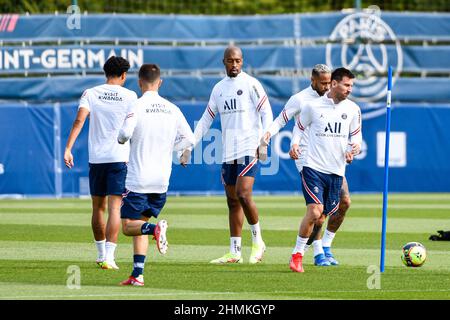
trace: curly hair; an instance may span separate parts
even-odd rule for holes
[[[121,57],[113,56],[111,56],[105,63],[103,67],[103,69],[107,78],[112,77],[120,77],[123,73],[128,71],[130,67],[130,66],[129,62],[125,59]]]

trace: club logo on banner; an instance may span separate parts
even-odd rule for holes
[[[340,67],[345,67],[353,71],[357,74],[357,80],[353,89],[352,96],[355,100],[363,102],[371,102],[378,101],[386,95],[387,77],[387,71],[390,64],[395,71],[393,78],[394,83],[402,71],[403,60],[402,49],[399,41],[389,25],[380,18],[381,12],[378,8],[355,13],[347,16],[338,23],[331,34],[326,49],[326,61],[329,66],[333,68]]]

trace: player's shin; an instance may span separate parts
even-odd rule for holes
[[[309,239],[314,239],[313,234],[315,225],[322,226],[319,222],[322,213],[323,207],[322,205],[312,204],[307,205],[307,212],[301,223],[299,230],[299,234],[297,238],[297,242],[296,247],[293,251],[300,252],[303,256],[304,251]],[[320,228],[316,232],[316,234]]]

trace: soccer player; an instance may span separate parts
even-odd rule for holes
[[[114,257],[120,226],[120,207],[125,187],[125,179],[127,171],[126,163],[129,157],[129,144],[117,145],[117,135],[124,121],[129,107],[137,98],[136,93],[123,87],[130,65],[128,61],[121,57],[112,56],[105,63],[103,68],[106,78],[106,83],[86,90],[81,97],[77,114],[67,141],[64,156],[65,165],[69,168],[74,167],[74,158],[71,151],[88,115],[90,119],[88,140],[89,160],[89,182],[92,201],[92,227],[98,254],[96,262],[102,269],[118,269]],[[108,206],[108,219],[105,227],[104,214]]]
[[[282,111],[272,124],[264,135],[261,141],[261,145],[268,145],[270,138],[277,134],[287,123],[293,117],[296,124],[300,119],[299,115],[304,104],[312,100],[322,96],[330,89],[331,79],[331,69],[327,66],[323,64],[318,64],[313,67],[311,77],[311,83],[309,87],[294,95],[289,99]],[[346,212],[350,206],[350,197],[347,182],[344,176],[340,198],[340,205],[337,213],[329,217],[325,239],[326,245],[323,249],[323,244],[320,235],[321,226],[315,226],[314,231],[308,242],[308,246],[312,243],[314,251],[314,264],[318,266],[324,266],[337,265],[338,263],[331,252],[330,248],[332,240],[339,227],[342,223]],[[308,129],[306,129],[302,140],[292,145],[289,155],[293,156],[293,152],[299,148],[302,150],[300,157],[296,159],[296,165],[300,174],[302,170],[304,157],[307,151]],[[299,127],[295,126],[294,130]]]
[[[353,156],[359,152],[362,140],[361,125],[361,115],[360,108],[353,102],[347,98],[352,90],[354,76],[348,69],[338,68],[331,73],[331,90],[322,96],[303,105],[299,120],[297,124],[300,130],[300,136],[292,138],[300,142],[306,128],[309,127],[308,147],[303,164],[303,169],[301,173],[303,191],[307,206],[307,212],[301,223],[295,247],[290,262],[290,268],[295,272],[304,272],[302,261],[306,245],[315,224],[321,224],[327,215],[331,215],[339,209],[339,197],[345,173],[346,163],[353,161]],[[294,156],[298,157],[302,152],[298,149],[294,151]]]
[[[262,86],[258,80],[242,71],[243,57],[241,49],[231,45],[224,52],[223,62],[227,76],[215,85],[212,91],[208,105],[203,115],[195,128],[195,144],[197,144],[207,132],[216,116],[220,115],[223,149],[221,178],[224,185],[229,211],[230,243],[230,251],[223,256],[210,262],[214,264],[235,263],[242,263],[241,245],[242,229],[245,215],[246,219],[250,226],[252,237],[252,250],[248,263],[255,264],[261,261],[266,247],[262,238],[257,207],[252,198],[252,191],[255,178],[259,168],[257,151],[260,137],[273,120],[272,110],[267,96]],[[191,150],[185,150],[183,154],[189,153]]]
[[[124,234],[133,237],[134,261],[134,268],[129,278],[122,282],[121,285],[144,286],[143,272],[148,246],[148,235],[152,235],[156,242],[158,250],[162,255],[167,252],[168,244],[166,233],[168,225],[165,220],[160,220],[156,225],[148,222],[151,217],[157,218],[165,203],[172,167],[172,157],[173,151],[180,151],[193,145],[194,141],[194,136],[190,127],[179,108],[158,94],[158,90],[161,85],[160,70],[156,64],[143,64],[139,71],[139,86],[143,94],[131,108],[117,138],[119,143],[124,143],[131,139],[130,158],[126,180],[126,192],[121,210],[122,228]],[[184,164],[189,159],[182,159]]]

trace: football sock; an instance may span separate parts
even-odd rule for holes
[[[157,225],[149,223],[145,222],[141,227],[141,231],[142,235],[154,235],[154,231],[156,226]]]
[[[252,241],[253,243],[257,243],[259,244],[263,242],[261,234],[261,230],[259,222],[253,225],[250,225],[251,232],[252,236]]]
[[[322,245],[322,240],[316,240],[312,243],[314,252],[314,257],[315,257],[320,254],[324,254],[324,251]]]
[[[94,240],[97,248],[98,256],[98,260],[105,260],[106,256],[106,250],[105,246],[106,240],[107,239],[99,241]]]
[[[143,274],[145,262],[146,255],[134,255],[133,258],[134,262],[133,267],[133,271],[131,275],[135,278],[139,277],[138,276]]]
[[[327,230],[325,230],[322,240],[322,243],[323,247],[331,247],[332,242],[335,236],[335,233],[331,232]]]
[[[303,238],[299,236],[297,236],[296,246],[295,247],[292,254],[299,253],[303,256],[304,254],[306,244],[308,240],[308,238]]]
[[[234,254],[235,255],[241,256],[241,237],[230,237],[230,253]]]
[[[115,250],[117,246],[117,244],[112,242],[106,242],[105,246],[106,252],[106,261],[113,261],[115,260],[114,256]]]

